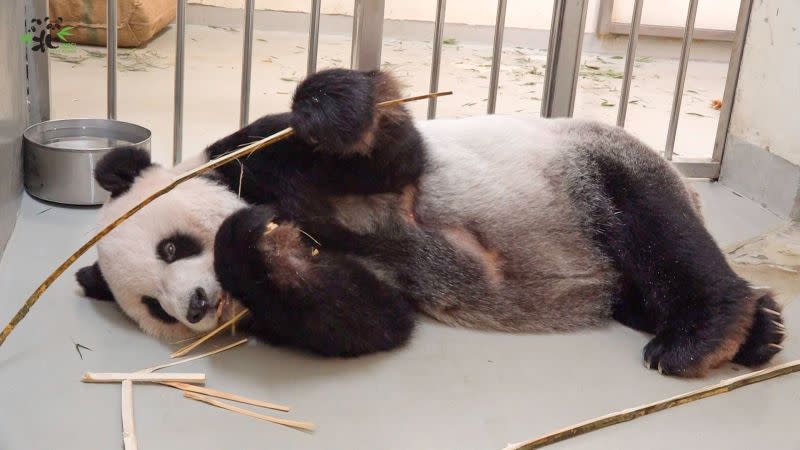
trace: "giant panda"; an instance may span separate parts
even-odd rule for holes
[[[379,108],[376,103],[401,96],[396,82],[388,72],[333,69],[310,76],[296,88],[290,112],[266,116],[209,146],[201,157],[172,169],[153,164],[146,153],[129,148],[113,151],[96,165],[96,181],[112,195],[99,214],[103,226],[185,170],[291,125],[296,133],[289,139],[185,183],[150,204],[98,243],[98,262],[76,273],[86,296],[115,301],[146,333],[169,340],[210,330],[233,314],[219,302],[228,296],[250,311],[247,331],[269,343],[297,347],[326,356],[349,357],[401,347],[411,337],[417,311],[451,325],[517,333],[564,331],[603,324],[611,319],[654,335],[643,351],[645,365],[666,375],[701,376],[727,360],[751,366],[765,363],[782,348],[783,330],[780,308],[769,293],[755,290],[733,272],[703,224],[693,194],[668,162],[622,129],[587,121],[500,115],[416,122],[403,106]]]

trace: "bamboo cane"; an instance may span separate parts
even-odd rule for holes
[[[306,431],[313,431],[315,427],[314,423],[278,418],[257,413],[240,407],[223,402],[202,394],[198,394],[188,391],[184,391],[184,397],[207,403],[214,406],[244,415],[258,419],[294,428]]]
[[[552,432],[531,440],[509,445],[502,450],[530,450],[537,449],[584,434],[617,424],[633,420],[650,414],[705,398],[729,392],[745,386],[757,383],[781,376],[800,371],[800,359],[728,379],[723,380],[718,383],[662,400],[612,413]]]

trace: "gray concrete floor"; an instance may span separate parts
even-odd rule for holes
[[[592,417],[684,392],[743,372],[747,369],[728,365],[702,381],[667,378],[643,368],[640,354],[649,337],[618,325],[563,335],[515,335],[470,331],[423,320],[411,344],[400,351],[350,360],[325,359],[255,343],[179,367],[180,371],[206,372],[208,386],[294,407],[289,417],[316,422],[319,431],[309,434],[230,413],[183,398],[179,392],[166,387],[137,385],[133,396],[140,449],[378,449],[496,449]],[[139,332],[115,306],[79,297],[73,275],[78,268],[92,262],[94,255],[87,255],[53,285],[0,350],[0,450],[121,448],[120,393],[118,385],[89,385],[78,382],[84,371],[132,371],[165,361],[174,346],[157,342]],[[797,449],[800,444],[796,423],[800,375],[791,375],[570,440],[552,449],[663,449],[686,448],[743,449]],[[7,320],[41,280],[94,231],[95,210],[56,207],[25,197],[17,226],[0,265],[0,317]],[[717,184],[697,182],[710,230],[723,246],[757,235],[782,223],[779,218]],[[789,338],[775,364],[800,357],[797,329],[800,311],[795,303],[786,307]],[[78,357],[75,342],[91,348]]]

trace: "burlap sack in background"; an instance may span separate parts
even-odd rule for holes
[[[176,18],[176,0],[118,0],[118,46],[123,47],[137,47],[145,44],[157,33]],[[49,0],[49,17],[62,17],[62,26],[74,26],[67,38],[68,42],[106,46],[106,0]]]

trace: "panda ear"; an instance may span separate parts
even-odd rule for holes
[[[92,265],[85,267],[79,270],[76,275],[77,280],[83,289],[86,296],[104,301],[116,301],[101,271],[97,262]]]
[[[95,178],[102,187],[111,193],[112,198],[116,197],[126,192],[143,170],[153,166],[149,154],[143,150],[130,147],[126,147],[113,150],[100,160],[95,167]]]

